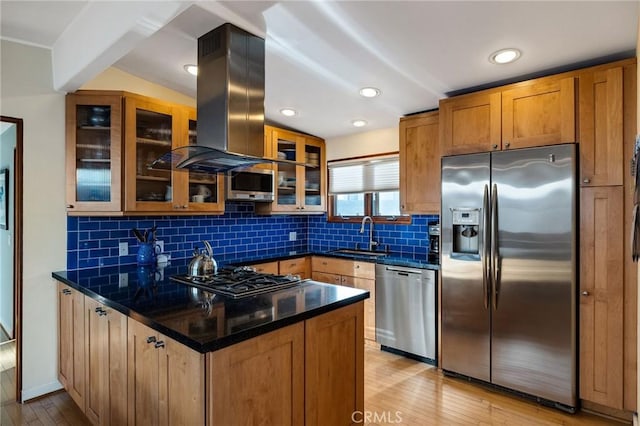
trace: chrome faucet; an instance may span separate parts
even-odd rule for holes
[[[374,241],[373,238],[373,232],[374,224],[372,218],[369,216],[364,216],[362,221],[361,226],[359,233],[361,234],[364,233],[365,224],[368,219],[370,223],[369,232],[369,241],[368,246],[369,246],[368,250],[373,252],[374,248],[378,245],[378,242]]]

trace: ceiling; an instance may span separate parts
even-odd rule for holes
[[[183,71],[183,64],[196,63],[197,37],[228,21],[266,39],[266,83],[265,114],[269,121],[325,138],[396,126],[401,115],[437,108],[439,99],[468,88],[488,85],[600,61],[634,56],[638,31],[638,1],[592,1],[571,2],[553,1],[406,1],[194,1],[12,1],[0,0],[0,38],[52,49],[54,87],[62,91],[73,91],[111,66],[195,98],[196,78]],[[494,65],[487,60],[491,53],[504,47],[518,47],[522,52],[520,59],[512,64]],[[378,98],[362,98],[357,91],[363,86],[374,86],[383,92]],[[286,107],[295,108],[299,115],[284,118],[279,111]],[[364,118],[368,124],[361,128],[354,128],[351,121]]]

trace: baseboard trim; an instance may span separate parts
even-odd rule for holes
[[[634,413],[633,418],[633,425],[635,426],[639,426],[639,422],[638,413]]]
[[[33,399],[41,397],[59,390],[63,389],[62,385],[59,381],[55,381],[48,384],[25,390],[22,390],[21,394],[23,403]]]
[[[621,410],[616,409],[608,407],[589,401],[585,400],[581,400],[581,406],[582,410],[608,419],[620,422],[624,422],[628,424],[632,424],[633,422],[634,413],[629,411]]]

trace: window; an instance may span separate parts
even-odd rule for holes
[[[376,222],[405,223],[410,222],[410,217],[400,213],[399,180],[399,160],[397,154],[392,154],[349,160],[334,161],[329,164],[329,221],[336,222],[352,222],[360,221],[363,216],[373,216]]]

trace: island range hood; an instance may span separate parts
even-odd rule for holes
[[[229,23],[227,23],[198,38],[197,113],[197,144],[174,149],[152,163],[148,168],[158,170],[185,170],[206,173],[216,173],[266,162],[274,162],[274,160],[262,158],[264,154],[264,115],[265,43],[263,39],[247,32]]]

